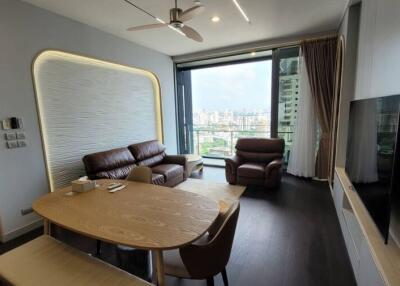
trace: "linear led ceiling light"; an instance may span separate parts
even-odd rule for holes
[[[232,0],[235,5],[240,12],[244,18],[248,23],[251,23],[250,20],[243,9],[240,5],[237,0]]]

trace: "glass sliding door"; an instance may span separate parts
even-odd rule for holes
[[[193,126],[192,103],[191,74],[191,70],[177,72],[177,93],[176,97],[177,111],[177,124],[178,140],[179,152],[182,154],[194,154],[193,137]]]
[[[219,158],[230,156],[234,153],[236,141],[240,137],[284,138],[285,142],[285,164],[289,158],[297,116],[299,93],[299,47],[288,48],[275,49],[270,56],[258,59],[184,68],[177,70],[177,78],[178,132],[180,152],[198,154],[204,157]]]
[[[224,158],[233,154],[236,142],[239,137],[271,137],[271,100],[272,60],[269,58],[244,62],[218,65],[179,71],[178,76],[178,110],[178,116],[182,115],[192,117],[188,119],[179,119],[179,129],[189,129],[186,131],[180,130],[180,137],[181,153],[186,152],[198,154],[204,157],[217,158]],[[182,89],[186,96],[190,93],[192,106],[188,108],[180,98],[188,98],[182,95]],[[190,82],[183,82],[190,78]],[[186,145],[185,141],[191,143]],[[186,148],[189,144],[190,148]]]
[[[285,140],[285,165],[288,162],[293,141],[293,133],[297,118],[299,94],[299,47],[290,48],[278,49],[274,51],[274,85],[275,109],[274,107],[276,122],[276,136]]]

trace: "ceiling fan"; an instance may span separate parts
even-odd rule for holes
[[[200,1],[195,1],[196,5],[184,11],[177,6],[177,0],[175,0],[175,8],[170,9],[170,22],[168,23],[164,22],[164,21],[141,8],[131,2],[127,0],[123,0],[126,2],[150,16],[160,23],[138,26],[128,28],[127,31],[135,31],[151,29],[156,28],[166,27],[167,26],[179,33],[184,35],[193,40],[199,42],[203,42],[202,36],[196,31],[192,28],[183,23],[190,20],[204,11],[204,7]]]

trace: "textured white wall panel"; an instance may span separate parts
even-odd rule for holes
[[[82,157],[87,154],[119,147],[124,147],[132,143],[155,139],[162,140],[161,107],[158,81],[152,73],[139,69],[124,66],[58,51],[46,51],[39,55],[34,64],[34,77],[36,89],[36,93],[50,183],[52,190],[66,185],[84,174]]]

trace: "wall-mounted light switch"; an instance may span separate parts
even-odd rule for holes
[[[8,140],[16,140],[17,138],[17,137],[16,133],[6,133],[5,135],[5,139]]]
[[[19,129],[22,129],[24,127],[22,118],[20,117],[18,118],[17,118]]]
[[[2,120],[2,126],[3,130],[10,130],[11,128],[11,119],[9,118]]]
[[[18,144],[17,141],[9,141],[5,144],[7,144],[7,148],[11,149],[16,148],[18,148]]]
[[[25,139],[25,134],[21,132],[17,132],[19,133],[16,133],[16,138],[19,139]]]
[[[22,129],[23,127],[23,121],[21,117],[11,117],[3,120],[1,120],[2,129],[4,130],[17,129]]]
[[[20,141],[19,139],[18,143],[18,147],[26,147],[26,142],[24,141]]]

